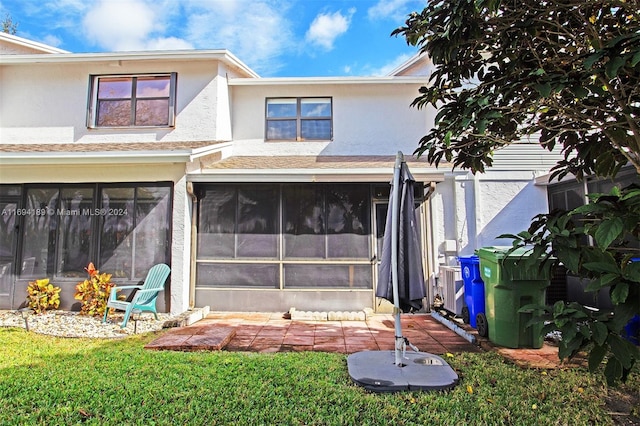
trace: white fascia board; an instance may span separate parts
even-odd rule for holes
[[[25,47],[32,49],[38,50],[44,53],[71,53],[65,50],[31,40],[20,37],[8,33],[0,32],[0,39],[4,39],[13,44]]]
[[[417,53],[403,63],[399,65],[387,74],[389,76],[394,76],[410,68],[417,63],[422,60],[426,58],[426,59],[432,66],[433,64],[431,60],[425,52],[425,54],[421,53]],[[430,76],[425,76],[428,77]]]
[[[428,81],[428,77],[422,76],[420,77],[389,76],[385,77],[285,77],[263,78],[229,78],[227,83],[231,86],[264,86],[287,85],[329,85],[352,84],[415,84],[426,85]]]
[[[198,158],[218,152],[219,152],[227,148],[233,147],[233,142],[226,142],[224,143],[220,143],[190,150],[191,154],[189,158],[191,162],[192,161]]]
[[[393,176],[393,168],[361,168],[359,169],[295,169],[261,170],[251,169],[205,170],[187,175],[187,180],[193,182],[222,182],[245,183],[274,183],[317,182],[327,183],[334,182],[389,182]],[[444,174],[440,172],[413,169],[412,174],[417,181],[430,182],[439,182],[444,181]]]
[[[0,165],[17,165],[46,164],[50,165],[67,164],[103,164],[112,162],[116,162],[120,164],[143,163],[173,163],[180,162],[185,163],[190,161],[193,153],[192,150],[183,150],[179,151],[141,151],[125,152],[121,151],[87,152],[44,152],[18,153],[14,152],[8,153],[0,153]]]
[[[122,61],[163,61],[186,60],[190,61],[199,60],[218,60],[238,68],[242,71],[250,78],[259,78],[259,75],[256,73],[229,51],[225,49],[218,50],[183,50],[161,51],[128,52],[86,53],[29,54],[11,55],[4,55],[0,56],[0,65],[50,64],[57,63],[86,63],[109,62],[117,64]]]
[[[0,164],[9,165],[46,164],[52,165],[59,164],[97,164],[107,162],[112,160],[121,163],[187,163],[204,156],[219,152],[233,145],[228,142],[192,149],[170,150],[119,151],[65,152],[0,152]]]

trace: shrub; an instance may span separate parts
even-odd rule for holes
[[[37,279],[34,281],[29,282],[27,289],[27,298],[28,306],[33,309],[38,315],[51,308],[55,309],[59,307],[60,303],[60,294],[61,288],[50,284],[49,279],[45,278],[46,279]]]
[[[111,282],[112,274],[101,273],[95,268],[93,263],[89,263],[88,267],[84,269],[89,273],[89,278],[77,284],[74,299],[81,301],[81,307],[80,314],[94,316],[99,316],[104,314],[110,293],[115,284]]]

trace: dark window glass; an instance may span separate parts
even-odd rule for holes
[[[331,117],[331,98],[300,98],[301,116],[303,117]]]
[[[242,188],[238,190],[238,224],[237,257],[254,257],[275,258],[278,254],[278,188],[269,187],[260,189]]]
[[[152,266],[159,263],[166,263],[170,255],[169,250],[171,237],[170,232],[171,208],[171,189],[167,187],[136,187],[135,214],[136,218],[135,239],[134,277],[144,277]]]
[[[321,186],[299,185],[286,187],[283,194],[285,258],[326,258],[326,242],[325,238],[326,226],[324,199],[324,192]]]
[[[199,263],[197,267],[197,283],[198,287],[249,287],[272,288],[278,288],[278,282],[279,268],[277,264],[242,264],[234,263],[230,264],[212,263]]]
[[[58,217],[56,213],[58,206],[59,188],[29,188],[26,192],[25,212],[33,212],[33,214],[25,214],[22,250],[21,256],[22,262],[19,274],[23,277],[31,277],[44,278],[51,277],[54,271],[55,258],[56,233],[58,225]]]
[[[269,121],[267,124],[267,139],[295,140],[297,131],[296,126],[297,124],[295,120],[279,120],[277,121]]]
[[[169,187],[105,187],[102,191],[101,205],[99,206],[101,235],[100,254],[100,261],[101,269],[113,273],[115,277],[126,277],[131,279],[144,278],[150,267],[157,263],[167,262],[170,237],[170,214],[171,208]]]
[[[371,265],[310,265],[288,264],[284,266],[285,288],[351,288],[364,289],[372,287]],[[312,281],[309,277],[313,277]]]
[[[235,249],[235,234],[236,192],[234,188],[217,187],[207,188],[199,203],[198,251],[199,258],[229,258],[233,257]]]
[[[325,140],[331,138],[331,120],[301,120],[301,138],[305,140]]]
[[[270,118],[297,117],[297,102],[295,98],[283,98],[281,99],[267,99],[267,117]]]
[[[103,271],[112,273],[116,277],[131,277],[133,248],[134,244],[133,232],[135,224],[134,215],[135,187],[125,188],[106,188],[102,189],[100,209],[103,214],[99,215],[101,233],[100,246],[100,264]],[[105,213],[110,210],[124,214],[110,215]]]
[[[110,127],[121,126],[128,126],[131,121],[131,101],[109,101],[101,100],[98,104],[98,118],[97,122],[98,126],[106,126]]]
[[[169,99],[154,99],[152,100],[138,100],[136,103],[136,107],[135,126],[165,126],[169,124]]]
[[[278,257],[278,238],[279,200],[277,186],[267,186],[256,188],[246,186],[236,187],[221,187],[217,186],[206,188],[199,203],[198,258],[234,258],[239,257],[274,258]]]
[[[370,221],[369,192],[367,187],[359,186],[345,186],[328,187],[327,192],[327,241],[329,258],[368,258],[370,251],[369,225]]]
[[[58,262],[57,275],[68,277],[84,277],[87,273],[83,270],[91,260],[93,235],[92,230],[92,216],[88,213],[93,209],[94,192],[93,188],[63,188],[61,192],[60,207],[57,213],[60,221],[60,230],[58,237],[59,258]]]

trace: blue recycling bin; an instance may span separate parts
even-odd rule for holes
[[[476,318],[478,314],[485,312],[485,300],[484,283],[481,277],[479,258],[476,254],[471,256],[462,256],[458,258],[461,265],[461,270],[464,286],[464,299],[466,306],[463,310],[463,318],[465,322],[469,323],[472,327],[477,328],[477,323]]]
[[[640,347],[640,314],[637,314],[630,320],[624,328],[623,336],[632,343]],[[631,262],[640,262],[640,257],[631,258]]]
[[[635,315],[627,324],[624,328],[624,337],[629,341],[637,346],[640,346],[640,315]]]

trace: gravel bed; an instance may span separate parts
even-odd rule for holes
[[[77,312],[63,311],[48,311],[40,315],[30,312],[27,319],[29,326],[29,330],[38,333],[61,337],[82,338],[119,338],[134,335],[134,330],[139,334],[160,330],[165,327],[165,323],[169,324],[172,317],[167,313],[158,313],[159,320],[155,320],[152,313],[142,313],[136,325],[131,317],[125,329],[119,328],[124,315],[120,312],[109,315],[107,322],[103,324],[102,317],[93,317],[81,315]],[[25,328],[25,321],[22,317],[21,312],[14,310],[0,310],[0,327],[14,327]]]

